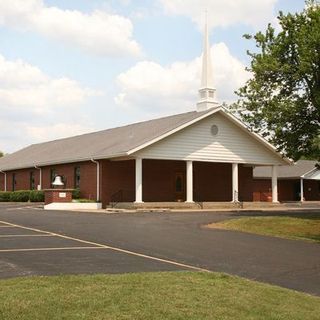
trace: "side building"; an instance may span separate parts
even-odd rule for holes
[[[300,160],[292,166],[284,166],[279,168],[278,173],[278,197],[279,201],[320,201],[320,169],[316,167],[316,161],[304,160]],[[271,170],[267,167],[256,167],[253,172],[254,181],[253,186],[254,191],[253,196],[253,201],[270,201],[272,197],[271,178]]]

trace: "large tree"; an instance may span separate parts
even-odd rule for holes
[[[0,153],[0,158],[4,156],[4,154],[1,150]]]
[[[245,35],[246,38],[255,40],[256,48],[255,52],[247,52],[251,59],[251,66],[249,70],[253,75],[237,93],[240,98],[236,106],[238,113],[249,126],[255,131],[260,132],[277,146],[280,151],[296,160],[303,156],[320,160],[320,16],[320,5],[319,0],[308,0],[302,12],[291,14],[279,13],[278,20],[281,29],[277,33],[270,23],[265,32],[259,32],[253,36]]]

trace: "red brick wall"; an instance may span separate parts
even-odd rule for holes
[[[310,201],[316,201],[320,200],[320,181],[314,180],[304,180],[304,194],[305,200]]]
[[[143,201],[150,202],[176,201],[178,196],[175,192],[175,179],[176,173],[181,173],[185,180],[186,170],[186,165],[185,161],[150,160],[143,160]],[[232,197],[232,170],[231,164],[212,163],[194,162],[194,199],[197,201],[231,201]],[[123,201],[130,202],[135,200],[135,160],[121,161],[113,161],[105,160],[101,162],[101,187],[102,191],[101,196],[104,206],[110,202],[113,195],[117,195],[113,200],[117,202]],[[252,168],[248,167],[244,167],[239,165],[239,184],[240,200],[245,201],[252,201]],[[185,201],[186,193],[185,182],[181,199]]]
[[[71,190],[57,189],[55,190],[46,190],[45,193],[45,203],[46,205],[54,202],[64,203],[67,202],[71,202],[72,200],[72,192]],[[61,197],[61,193],[65,195],[65,197]]]
[[[5,189],[4,183],[5,177],[4,179],[5,175],[4,174],[0,172],[0,191],[4,191]]]
[[[185,177],[186,171],[186,162],[182,161],[151,160],[143,160],[143,201],[150,202],[176,201],[178,197],[182,200],[186,199]],[[175,189],[175,178],[177,173],[179,174],[181,173],[184,177],[183,187],[183,191],[180,196],[180,194],[176,194]]]
[[[66,183],[65,188],[74,188],[74,168],[78,166],[80,167],[81,176],[80,183],[81,197],[96,200],[96,164],[89,162],[80,162],[78,163],[74,163],[59,165],[42,167],[42,189],[47,189],[51,188],[50,173],[50,169],[55,169],[57,175],[63,175],[66,179]],[[30,172],[34,172],[35,182],[35,188],[36,190],[39,183],[40,170],[34,168],[25,169],[12,171],[7,171],[7,190],[12,192],[12,174],[15,173],[16,181],[15,190],[30,190]],[[4,186],[0,189],[4,191]],[[1,173],[0,179],[3,178]]]
[[[13,189],[13,182],[12,184],[13,178],[13,174],[15,174],[15,178],[16,182],[15,187],[15,191],[20,190],[29,190],[30,188],[30,173],[32,172],[34,173],[35,185],[35,189],[37,189],[37,185],[39,184],[39,170],[34,168],[27,168],[29,169],[24,169],[12,171],[7,171],[7,191],[12,191]]]
[[[278,201],[300,201],[299,193],[300,191],[300,179],[284,180],[280,180],[279,178],[278,183]],[[262,201],[266,201],[264,194],[268,194],[270,198],[272,193],[271,190],[271,179],[254,179],[254,193],[255,197],[254,201]],[[304,180],[304,196],[305,200],[310,201],[315,201],[320,200],[319,186],[319,182],[314,180]],[[262,195],[260,200],[258,194]]]
[[[253,201],[270,201],[272,192],[271,191],[271,180],[265,179],[254,179],[253,182]]]
[[[232,201],[232,164],[214,163],[198,162],[194,162],[194,201]]]
[[[119,202],[121,200],[124,202],[131,202],[135,200],[135,160],[122,161],[118,161],[102,160],[100,170],[101,168],[101,199],[104,206],[110,202],[113,195],[117,193],[118,196],[115,200]],[[122,191],[121,195],[117,192]]]
[[[54,169],[57,175],[60,175],[64,177],[66,183],[64,187],[72,189],[75,187],[74,176],[74,171],[75,167],[80,167],[80,185],[81,197],[89,199],[96,200],[96,183],[97,165],[89,161],[88,162],[84,162],[65,164],[42,167],[42,189],[51,189],[50,173],[50,169]]]
[[[241,201],[245,201],[249,202],[253,201],[253,169],[254,168],[241,165],[239,165],[239,179],[238,177],[239,185],[239,200]]]

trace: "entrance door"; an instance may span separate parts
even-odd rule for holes
[[[175,193],[175,200],[181,202],[185,201],[185,174],[182,172],[177,172],[175,175],[175,183],[174,187]]]

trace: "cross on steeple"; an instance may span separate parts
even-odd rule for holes
[[[212,67],[210,50],[209,35],[208,23],[207,12],[206,13],[206,19],[204,37],[204,50],[202,60],[202,68],[201,87],[199,90],[199,101],[197,104],[197,110],[198,112],[207,110],[214,107],[218,106],[218,102],[216,101],[215,94],[216,90],[213,85],[213,80]]]

